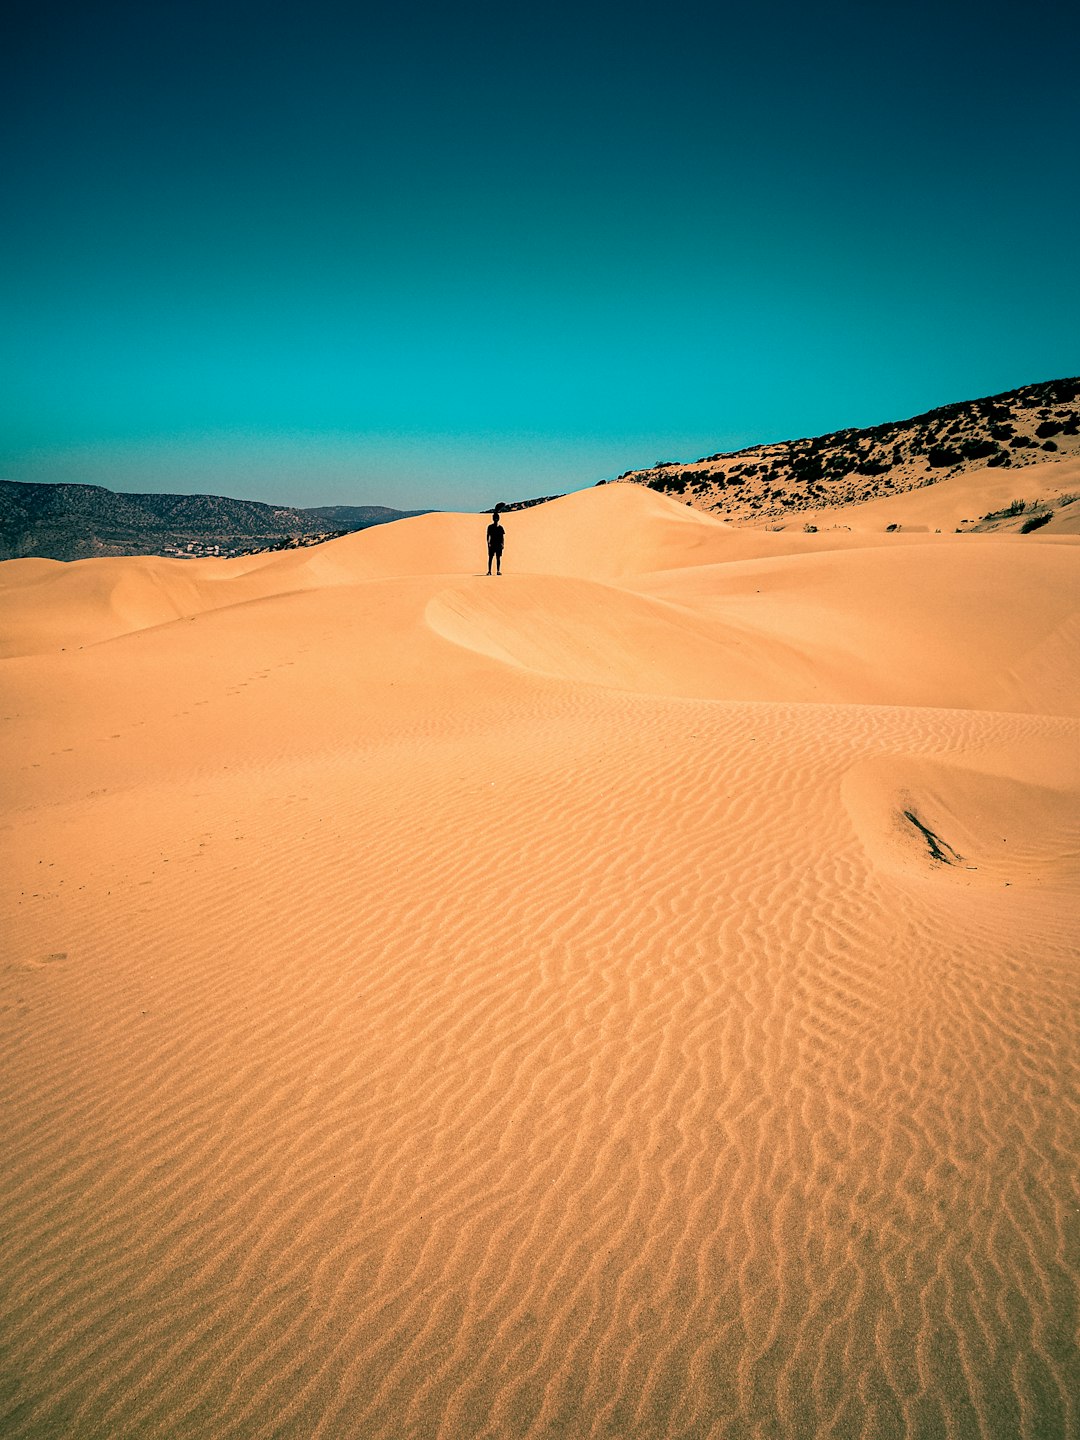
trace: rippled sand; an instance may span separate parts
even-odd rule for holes
[[[1054,1437],[1076,1435],[1080,869],[1080,544],[1069,537],[737,532],[646,491],[619,485],[507,516],[506,575],[480,575],[484,517],[426,516],[305,550],[233,561],[18,561],[0,565],[4,818],[0,1219],[1,1431],[11,1437],[464,1437]]]

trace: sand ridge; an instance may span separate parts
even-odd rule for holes
[[[1014,531],[1040,507],[1052,515],[1040,532],[1043,536],[1080,534],[1080,461],[1073,459],[1033,464],[1018,472],[985,468],[968,471],[906,493],[867,500],[859,504],[808,511],[793,522],[800,529],[811,523],[823,528],[851,526],[860,530],[886,530],[891,524],[912,531],[966,532],[978,529],[985,516],[998,514],[1000,527],[1010,507],[1021,502],[1028,509],[1010,523]]]
[[[607,487],[508,517],[507,575],[482,575],[482,517],[430,516],[253,562],[88,562],[0,577],[17,642],[1,665],[5,818],[3,1011],[5,1430],[16,1436],[638,1436],[1074,1434],[1077,1088],[1078,774],[1076,544],[1026,537],[796,537],[736,531],[641,489]]]

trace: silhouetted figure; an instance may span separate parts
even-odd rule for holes
[[[501,576],[501,560],[505,538],[505,531],[500,522],[499,514],[496,510],[492,516],[492,522],[487,528],[488,567],[487,574],[491,575],[493,558],[496,565],[496,574]]]

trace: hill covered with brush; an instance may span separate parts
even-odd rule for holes
[[[692,463],[668,463],[619,475],[618,482],[638,483],[730,520],[776,519],[797,512],[851,505],[926,486],[971,470],[990,468],[1017,469],[1037,463],[1080,456],[1080,378],[1066,378],[1026,386],[994,396],[946,405],[917,416],[864,429],[850,428],[820,436],[753,446],[736,452],[714,454]]]
[[[234,554],[305,543],[391,521],[412,513],[382,506],[330,506],[305,509],[212,495],[122,494],[100,486],[77,484],[26,483],[0,480],[0,560],[29,557],[74,560],[98,556]]]

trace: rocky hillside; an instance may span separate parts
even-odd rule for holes
[[[801,511],[855,503],[928,485],[966,470],[997,466],[1019,468],[1032,463],[1080,456],[1080,377],[1031,385],[983,399],[950,404],[909,419],[863,429],[848,429],[817,437],[751,447],[737,452],[709,456],[696,462],[661,464],[649,470],[626,472],[617,480],[643,484],[730,520],[769,520]]]
[[[0,480],[0,559],[36,557],[70,560],[109,555],[228,555],[313,541],[391,521],[411,513],[381,506],[331,506],[305,509],[206,495],[121,494],[96,486],[73,484],[38,484]]]

